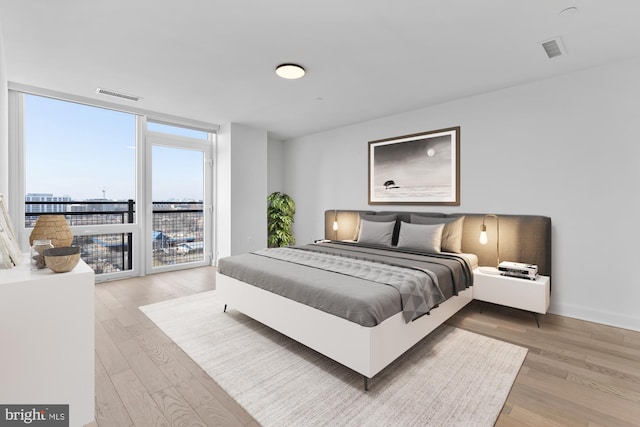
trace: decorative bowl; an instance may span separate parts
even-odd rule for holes
[[[80,259],[80,247],[74,246],[68,247],[57,247],[46,249],[44,252],[45,263],[48,268],[57,273],[67,272],[72,270],[78,263]]]

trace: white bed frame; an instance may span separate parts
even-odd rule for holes
[[[473,300],[471,287],[449,299],[432,310],[430,314],[406,324],[401,312],[373,327],[366,327],[265,290],[222,274],[216,272],[216,289],[220,300],[229,306],[363,375],[365,387],[368,390],[368,380],[374,376],[406,351]]]

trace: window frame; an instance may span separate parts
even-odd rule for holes
[[[200,140],[203,144],[207,144],[211,157],[209,163],[212,169],[207,173],[209,188],[204,187],[206,193],[203,207],[209,211],[209,234],[211,243],[207,252],[215,253],[215,212],[212,208],[215,202],[215,143],[219,126],[212,124],[184,119],[168,115],[135,108],[129,108],[116,104],[13,83],[9,83],[8,104],[9,130],[9,212],[16,224],[17,239],[23,251],[28,251],[29,230],[25,226],[25,197],[26,193],[24,116],[25,112],[24,94],[35,95],[134,115],[136,124],[135,185],[136,218],[134,224],[107,224],[82,227],[72,227],[75,236],[90,233],[108,234],[112,232],[133,234],[133,266],[132,270],[96,275],[96,282],[148,274],[155,271],[149,271],[145,259],[148,237],[146,223],[152,212],[147,212],[152,203],[146,192],[150,171],[146,156],[147,146],[146,139],[147,135],[167,135],[167,134],[148,131],[146,125],[147,121],[173,126],[187,128],[208,133],[208,138]],[[214,257],[209,256],[212,265]],[[171,137],[182,138],[172,134]]]

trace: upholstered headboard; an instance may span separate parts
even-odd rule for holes
[[[476,254],[479,259],[479,265],[495,265],[496,261],[496,224],[496,219],[492,216],[486,216],[485,223],[490,244],[485,245],[479,244],[479,237],[483,220],[486,214],[478,213],[458,213],[448,214],[433,212],[412,212],[329,210],[325,212],[325,239],[344,240],[354,239],[361,213],[380,215],[394,213],[400,221],[410,222],[410,214],[447,218],[465,216],[462,240],[462,252]],[[505,215],[499,214],[499,239],[500,260],[536,264],[541,275],[551,276],[551,218],[537,215]],[[338,225],[338,230],[334,232],[333,225],[337,219]]]

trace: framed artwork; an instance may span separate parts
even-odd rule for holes
[[[18,265],[22,262],[22,254],[13,229],[8,213],[4,204],[3,196],[0,193],[0,266],[6,268],[11,268]]]
[[[460,205],[460,199],[460,152],[460,126],[368,142],[368,201],[370,205],[387,204]]]

